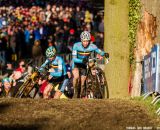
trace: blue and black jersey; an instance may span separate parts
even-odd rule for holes
[[[55,56],[57,57],[52,61],[51,61],[48,59],[42,64],[40,70],[44,68],[45,66],[49,65],[51,69],[52,67],[54,70],[54,72],[50,72],[50,75],[53,77],[58,78],[62,76],[64,76],[68,73],[66,73],[66,68],[64,60],[59,56]]]
[[[90,53],[95,52],[101,55],[102,56],[104,56],[105,52],[101,50],[98,48],[97,47],[97,46],[91,43],[92,44],[88,44],[90,45],[86,48],[83,47],[82,42],[78,42],[74,44],[72,54],[73,59],[72,60],[73,64],[72,62],[72,67],[73,69],[76,63],[80,64],[84,64],[82,62],[84,58],[87,58],[92,54]]]

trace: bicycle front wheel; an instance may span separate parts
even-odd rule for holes
[[[109,98],[109,92],[108,85],[105,74],[101,68],[98,67],[96,68],[98,72],[97,76],[98,76],[99,81],[98,81],[100,85],[98,86],[100,86],[100,90],[102,95],[102,98],[105,99]]]

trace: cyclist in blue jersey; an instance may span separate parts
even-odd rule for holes
[[[106,56],[104,57],[109,58],[109,53],[106,53],[98,48],[97,47],[97,46],[92,43],[90,43],[91,39],[91,34],[87,31],[83,31],[80,36],[81,42],[78,42],[74,44],[72,54],[72,68],[73,78],[74,94],[74,98],[76,98],[77,96],[77,98],[85,96],[84,93],[84,88],[85,88],[84,86],[86,78],[87,71],[87,67],[86,64],[88,61],[89,55],[90,57],[91,52],[95,52],[101,55],[102,56]],[[81,83],[81,91],[79,96],[78,92],[77,83],[78,83],[79,76],[82,76],[80,77]]]
[[[49,98],[51,96],[51,92],[53,88],[53,85],[55,85],[59,84],[59,91],[56,91],[56,92],[54,96],[55,99],[61,98],[60,97],[64,92],[65,87],[68,81],[68,77],[67,75],[65,63],[63,59],[59,56],[56,56],[56,49],[52,46],[50,46],[46,51],[46,56],[47,58],[45,62],[41,65],[40,70],[40,71],[44,71],[43,70],[48,64],[49,68],[49,77],[48,75],[49,84],[45,87],[43,95],[43,98]]]

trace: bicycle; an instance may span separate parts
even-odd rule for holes
[[[47,73],[41,73],[39,72],[39,68],[37,67],[35,67],[35,71],[29,76],[28,76],[26,80],[19,88],[14,97],[22,98],[23,97],[31,97],[30,95],[30,92],[34,89],[32,88],[37,88],[35,87],[39,85],[38,84],[39,79],[43,77],[43,78],[47,76]],[[32,97],[33,98],[35,97],[36,93],[35,91],[35,93]],[[38,87],[37,89],[38,92]]]
[[[98,68],[97,62],[97,58],[89,58],[87,65],[87,77],[85,83],[85,94],[87,98],[89,98],[104,99],[109,98],[109,91],[107,82],[105,74],[101,68],[99,66]],[[108,62],[108,59],[107,60]]]

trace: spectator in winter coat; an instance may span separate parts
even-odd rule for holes
[[[38,27],[36,27],[33,33],[34,33],[35,39],[36,40],[40,40],[41,39],[41,35]]]
[[[31,53],[32,47],[30,40],[30,31],[28,27],[26,27],[24,31],[25,40],[26,48],[26,54],[29,59],[31,57]]]
[[[40,41],[38,40],[37,39],[34,43],[33,47],[32,48],[32,54],[35,64],[35,65],[39,66],[43,63],[41,63],[42,59],[42,49],[40,45]]]
[[[102,19],[102,20],[98,27],[99,31],[100,32],[104,33],[104,19]]]

